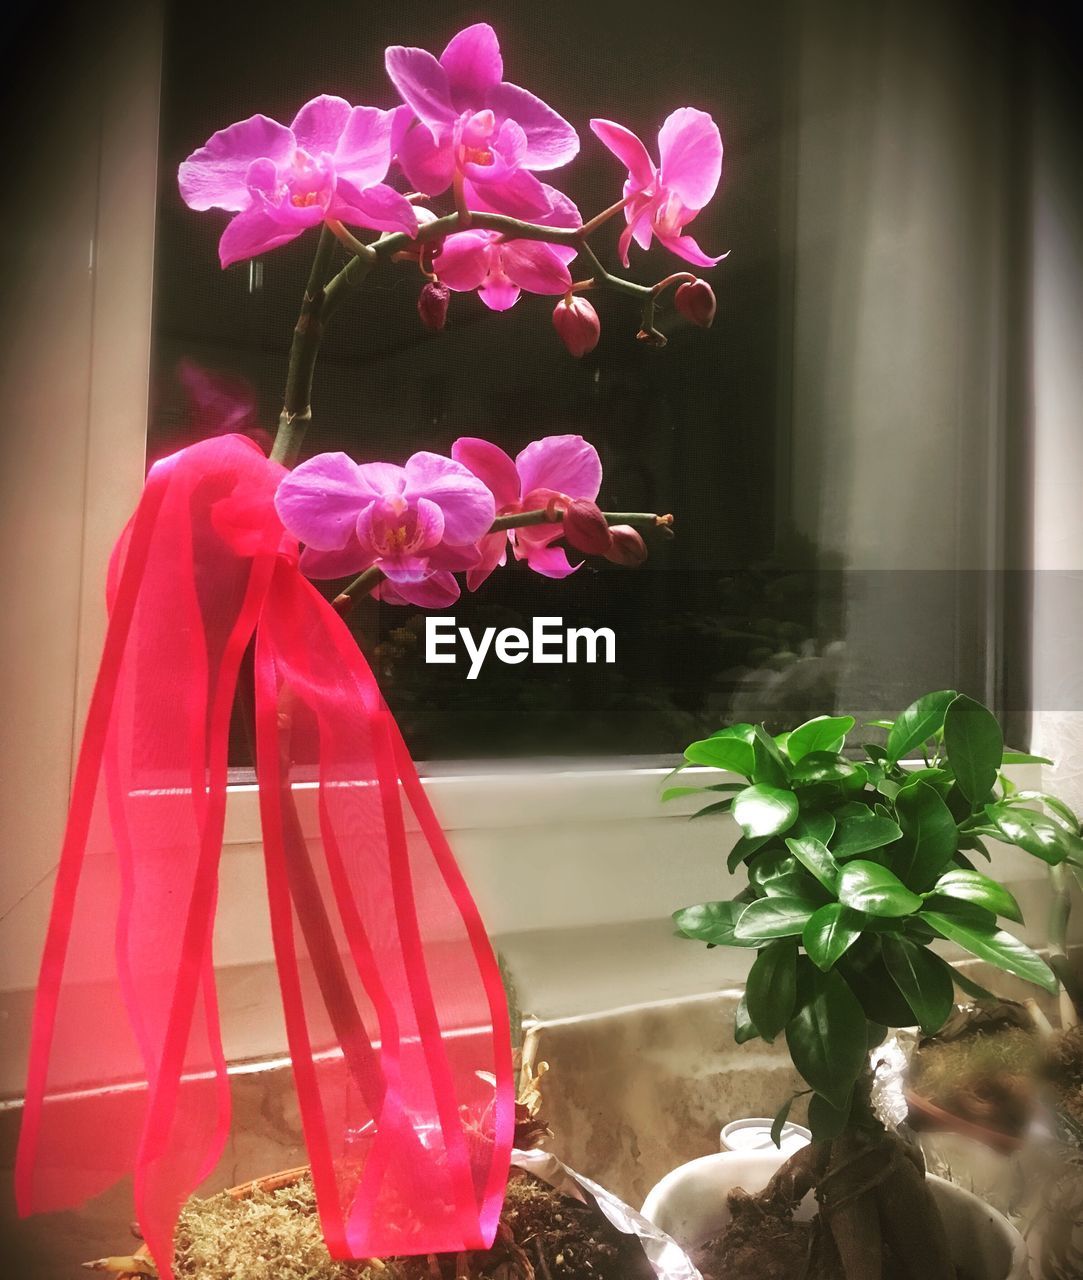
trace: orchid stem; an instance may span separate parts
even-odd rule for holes
[[[494,533],[517,528],[562,522],[564,513],[559,510],[538,509],[496,517],[488,531]],[[378,566],[370,566],[351,582],[331,603],[342,613],[355,600],[371,593],[383,581],[384,575]],[[602,512],[607,524],[664,530],[671,536],[673,515],[637,512]]]
[[[311,421],[311,396],[314,371],[323,331],[323,314],[326,292],[323,284],[330,266],[334,248],[334,236],[326,224],[322,229],[292,340],[283,406],[271,455],[271,460],[290,466],[297,461],[307,428]]]
[[[580,234],[585,237],[590,235],[606,222],[625,209],[631,197],[627,197],[613,204],[593,217],[580,228]]]

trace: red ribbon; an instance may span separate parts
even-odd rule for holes
[[[242,436],[200,442],[156,464],[110,565],[108,632],[80,753],[36,1001],[25,1111],[16,1165],[16,1193],[21,1213],[76,1206],[133,1170],[136,1213],[163,1280],[170,1280],[173,1230],[180,1207],[222,1154],[229,1127],[229,1090],[218,1022],[211,941],[225,811],[230,717],[244,656],[253,637],[257,766],[271,922],[292,1063],[325,1239],[333,1256],[344,1258],[488,1248],[495,1234],[509,1164],[514,1105],[508,1014],[498,968],[476,909],[371,671],[338,615],[297,570],[297,547],[274,514],[273,493],[284,472]]]

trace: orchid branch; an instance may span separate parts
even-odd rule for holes
[[[271,457],[289,467],[296,461],[311,417],[310,399],[314,368],[325,324],[353,289],[359,286],[377,263],[405,254],[413,258],[416,252],[466,227],[498,232],[508,239],[532,240],[575,248],[591,270],[590,287],[604,289],[637,299],[641,306],[640,340],[662,347],[666,340],[654,325],[655,310],[661,290],[685,275],[671,276],[653,287],[639,284],[606,270],[588,242],[588,237],[625,207],[621,200],[579,227],[550,227],[495,213],[461,209],[421,225],[414,237],[402,232],[383,234],[371,243],[363,243],[338,221],[324,224],[294,336],[284,405]],[[352,257],[324,286],[336,238]]]
[[[496,517],[487,533],[496,533],[516,528],[563,522],[564,510],[543,508],[529,511],[514,513]],[[670,537],[674,517],[670,514],[634,512],[602,512],[607,525],[662,530]],[[372,592],[384,578],[383,572],[376,566],[371,566],[358,575],[332,602],[340,612],[351,602]]]

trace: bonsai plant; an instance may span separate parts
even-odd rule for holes
[[[229,1132],[229,1089],[217,1016],[211,945],[226,796],[229,722],[235,693],[253,739],[276,962],[321,1231],[335,1259],[485,1252],[498,1230],[513,1137],[514,1099],[507,1006],[486,932],[373,675],[339,616],[367,593],[389,606],[441,607],[478,588],[509,556],[550,579],[574,573],[566,548],[632,568],[647,558],[643,533],[670,528],[669,515],[601,511],[602,464],[592,444],[574,434],[531,442],[514,459],[491,442],[463,435],[445,455],[425,450],[394,462],[325,452],[302,460],[324,328],[366,280],[396,271],[414,275],[419,326],[444,329],[452,292],[475,293],[490,310],[507,311],[525,292],[557,299],[551,323],[574,357],[596,346],[601,322],[587,295],[607,289],[634,304],[638,340],[664,346],[655,316],[669,301],[693,325],[710,326],[716,305],[710,285],[683,269],[647,285],[607,269],[598,254],[599,237],[620,217],[619,261],[657,240],[686,264],[716,265],[686,230],[719,186],[723,142],[709,113],[682,106],[661,123],[656,156],[624,125],[592,119],[592,133],[613,158],[614,203],[587,219],[547,178],[580,151],[578,131],[546,103],[505,78],[496,32],[483,22],[455,34],[438,58],[422,48],[389,47],[384,64],[399,102],[385,110],[322,94],[301,107],[289,126],[259,114],[218,131],[179,167],[180,195],[191,208],[228,213],[218,251],[224,268],[314,234],[315,253],[291,344],[283,404],[268,458],[258,444],[249,406],[226,406],[202,424],[204,439],[156,463],[110,566],[110,627],[84,735],[38,991],[15,1183],[20,1213],[76,1205],[131,1172],[148,1268],[171,1280],[174,1228],[183,1202],[214,1166]],[[314,779],[315,818],[299,806],[293,782]],[[349,583],[325,600],[310,580]],[[408,809],[421,832],[407,841]]]
[[[870,1053],[892,1028],[914,1026],[935,1032],[952,1011],[956,985],[972,996],[988,994],[931,949],[943,939],[996,967],[1054,993],[1058,979],[1046,961],[999,924],[1023,919],[1017,902],[1004,886],[975,867],[989,837],[1007,842],[1053,865],[1083,866],[1083,841],[1055,802],[1052,816],[1032,809],[1034,794],[1016,791],[1000,771],[1004,764],[1032,758],[1005,751],[1000,726],[985,706],[952,690],[922,696],[892,721],[879,722],[887,742],[864,745],[860,760],[843,752],[855,722],[851,716],[821,716],[776,737],[751,724],[734,725],[688,747],[685,762],[725,769],[744,781],[669,789],[668,796],[703,791],[711,801],[700,813],[731,813],[742,832],[728,858],[728,870],[748,877],[737,897],[683,908],[673,916],[680,935],[703,943],[748,948],[755,955],[734,1025],[738,1043],[783,1036],[794,1066],[805,1081],[813,1143],[784,1163],[761,1194],[730,1196],[733,1222],[716,1250],[726,1275],[760,1275],[739,1267],[766,1249],[802,1258],[811,1247],[818,1270],[797,1273],[871,1280],[889,1274],[920,1280],[948,1280],[956,1274],[947,1238],[917,1154],[877,1118],[871,1100]],[[819,1200],[821,1230],[782,1244],[794,1208],[811,1189]],[[798,1093],[783,1104],[774,1123],[780,1130]],[[764,1220],[773,1220],[779,1232],[765,1232]],[[919,767],[904,763],[917,753]]]

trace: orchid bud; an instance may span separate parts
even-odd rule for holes
[[[700,327],[710,328],[716,315],[716,299],[712,288],[705,280],[698,278],[690,282],[682,283],[675,292],[674,302],[677,310],[690,321]]]
[[[629,525],[618,525],[610,527],[611,543],[610,548],[605,557],[613,563],[629,567],[637,567],[647,560],[647,547],[640,533]]]
[[[444,284],[437,281],[429,281],[422,288],[417,302],[419,316],[426,327],[435,332],[441,332],[445,327],[450,296],[450,289]]]
[[[564,536],[571,546],[587,554],[598,555],[609,555],[612,539],[609,527],[597,504],[587,499],[574,499],[568,504],[564,517]]]
[[[578,358],[590,352],[597,346],[600,336],[600,319],[595,309],[587,299],[574,294],[570,299],[562,299],[557,305],[553,313],[553,323],[559,335],[570,353]]]

